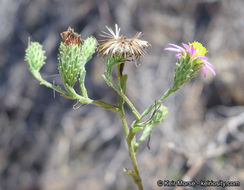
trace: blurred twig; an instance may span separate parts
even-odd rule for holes
[[[228,145],[222,146],[214,150],[207,152],[198,159],[195,163],[187,172],[182,178],[183,181],[191,181],[196,175],[200,170],[207,160],[220,156],[231,151],[236,150],[240,148],[244,145],[244,142],[236,141],[235,141]],[[184,189],[184,187],[177,187],[176,190],[180,190]]]

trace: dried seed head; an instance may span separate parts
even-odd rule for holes
[[[74,28],[73,30],[70,26],[67,31],[63,32],[60,34],[62,39],[62,42],[65,43],[66,46],[69,46],[71,44],[75,45],[76,44],[80,45],[82,40],[81,39],[79,34],[75,32],[74,33]]]
[[[141,56],[145,55],[146,51],[146,49],[151,47],[151,45],[146,41],[139,39],[142,35],[142,33],[141,32],[136,34],[133,38],[128,38],[119,34],[120,33],[120,29],[116,23],[115,28],[115,32],[111,29],[112,28],[106,27],[110,33],[104,32],[103,33],[102,37],[106,38],[104,39],[106,40],[102,40],[102,44],[98,47],[98,53],[103,55],[104,56],[113,56],[118,55],[123,57],[124,58],[134,57],[138,58]]]

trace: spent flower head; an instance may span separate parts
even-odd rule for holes
[[[104,40],[101,40],[102,42],[100,46],[98,48],[98,53],[103,55],[104,56],[111,56],[115,57],[116,56],[120,56],[124,58],[134,57],[138,58],[141,56],[145,55],[146,51],[146,49],[151,47],[151,46],[147,41],[139,39],[142,35],[142,33],[141,32],[137,33],[134,37],[130,38],[128,38],[122,35],[120,35],[120,29],[116,23],[115,27],[115,31],[114,31],[110,28],[106,26],[106,27],[109,32],[110,33],[104,32],[101,36],[105,38]]]
[[[67,31],[63,32],[60,34],[62,39],[62,42],[65,43],[66,46],[69,46],[71,44],[76,45],[74,44],[80,45],[82,43],[82,39],[81,39],[79,34],[73,31],[75,30],[70,27],[69,26]]]
[[[189,43],[189,45],[182,43],[183,47],[179,46],[175,44],[170,43],[168,48],[165,48],[165,50],[176,52],[176,57],[179,59],[183,58],[187,58],[187,54],[190,57],[189,62],[189,63],[193,63],[201,66],[204,76],[205,78],[206,76],[206,71],[207,69],[211,71],[213,75],[216,75],[216,73],[214,70],[214,66],[209,62],[207,57],[205,55],[207,52],[206,48],[200,43],[195,41],[193,43]]]

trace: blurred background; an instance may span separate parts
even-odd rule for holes
[[[58,83],[57,56],[61,33],[71,25],[84,39],[92,35],[98,38],[101,31],[106,30],[105,26],[114,27],[115,22],[120,25],[122,34],[131,37],[137,32],[144,32],[143,39],[150,42],[152,46],[147,55],[140,60],[140,67],[131,63],[126,64],[124,73],[129,74],[127,94],[141,112],[161,96],[172,84],[175,61],[174,53],[163,51],[167,44],[198,41],[207,47],[209,60],[215,66],[216,78],[209,72],[205,80],[201,71],[194,79],[168,98],[164,104],[168,106],[169,112],[166,121],[154,129],[150,142],[151,149],[147,149],[147,143],[142,144],[137,154],[142,179],[146,190],[163,188],[157,186],[157,180],[162,179],[207,180],[224,180],[244,182],[244,162],[243,158],[244,122],[244,0],[223,1],[217,0],[83,0],[41,0],[0,0],[0,190],[79,190],[88,189],[111,190],[132,190],[137,189],[130,177],[125,175],[121,169],[131,167],[120,119],[116,114],[91,105],[85,106],[75,111],[71,108],[76,102],[64,98],[38,83],[28,70],[24,58],[28,37],[41,43],[46,51],[47,63],[41,71],[46,79]],[[87,65],[86,85],[90,97],[115,103],[118,97],[105,83],[100,76],[104,71],[104,61],[102,57],[95,56]],[[127,106],[127,118],[131,123],[134,118]],[[204,189],[198,186],[194,189]],[[242,189],[236,187],[228,189]]]

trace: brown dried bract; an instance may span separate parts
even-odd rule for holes
[[[71,44],[76,45],[76,44],[80,45],[82,42],[82,40],[79,34],[75,32],[74,33],[74,28],[73,30],[70,26],[67,31],[63,32],[60,34],[62,39],[62,42],[65,43],[66,46],[69,46]]]

